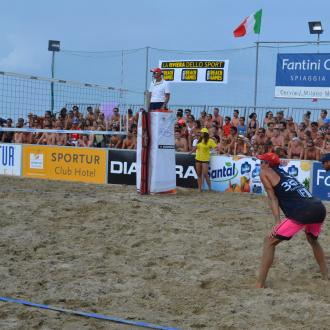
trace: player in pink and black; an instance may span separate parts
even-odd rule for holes
[[[285,240],[289,240],[297,233],[304,228],[306,237],[312,248],[316,260],[320,267],[322,279],[328,279],[328,274],[325,257],[323,250],[317,239],[321,231],[322,225],[326,215],[326,209],[322,202],[318,199],[312,196],[310,192],[300,183],[293,177],[280,168],[280,160],[277,154],[273,153],[267,153],[257,156],[261,161],[261,172],[260,177],[268,196],[270,205],[276,224],[269,236],[265,238],[262,259],[257,283],[256,287],[261,288],[265,287],[265,283],[268,272],[273,262],[276,245]],[[285,215],[284,219],[280,221],[280,208]]]

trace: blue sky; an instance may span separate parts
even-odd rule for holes
[[[44,76],[50,77],[51,54],[47,50],[49,39],[60,40],[63,51],[56,55],[56,78],[93,82],[143,91],[145,82],[145,50],[141,49],[133,53],[125,53],[123,60],[120,53],[110,51],[142,48],[148,46],[161,49],[174,50],[229,50],[212,53],[188,53],[151,50],[150,55],[150,67],[156,67],[159,59],[183,59],[200,58],[229,59],[229,82],[226,86],[192,85],[172,84],[172,102],[184,104],[215,104],[252,105],[253,93],[255,58],[255,49],[239,50],[234,49],[252,46],[258,39],[256,35],[250,35],[244,38],[234,38],[232,33],[235,27],[247,16],[262,7],[263,13],[260,41],[313,41],[317,38],[309,34],[307,21],[321,20],[325,31],[320,40],[329,40],[330,26],[327,26],[330,4],[328,0],[303,1],[299,0],[283,1],[240,0],[234,1],[208,0],[201,1],[173,0],[162,1],[156,0],[122,0],[118,1],[104,0],[59,0],[55,1],[39,0],[1,0],[0,36],[2,43],[0,49],[0,70]],[[290,100],[274,99],[274,73],[276,62],[276,51],[287,52],[316,51],[316,46],[305,49],[288,48],[261,51],[260,82],[258,99],[260,105],[282,105],[313,106],[310,100]],[[328,101],[318,101],[317,106],[326,106]],[[325,46],[319,51],[330,52]],[[68,50],[80,51],[75,53],[68,52]]]

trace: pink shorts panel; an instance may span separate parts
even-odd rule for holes
[[[279,238],[286,239],[290,239],[302,229],[305,228],[305,230],[306,234],[310,234],[316,238],[318,237],[321,231],[322,227],[322,223],[308,224],[300,224],[288,218],[286,218],[281,221],[281,223],[276,226],[275,227],[272,233],[272,236]]]

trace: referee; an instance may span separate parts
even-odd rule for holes
[[[170,93],[169,86],[168,82],[163,79],[162,74],[163,74],[161,69],[160,68],[156,68],[151,70],[153,74],[153,78],[150,84],[149,92],[150,110],[163,109],[167,109],[167,107],[170,97]]]

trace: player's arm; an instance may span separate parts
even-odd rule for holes
[[[272,185],[270,181],[265,173],[261,173],[260,177],[265,190],[266,190],[267,195],[269,200],[269,204],[273,214],[275,221],[276,224],[280,222],[280,212],[278,200],[276,196]]]

